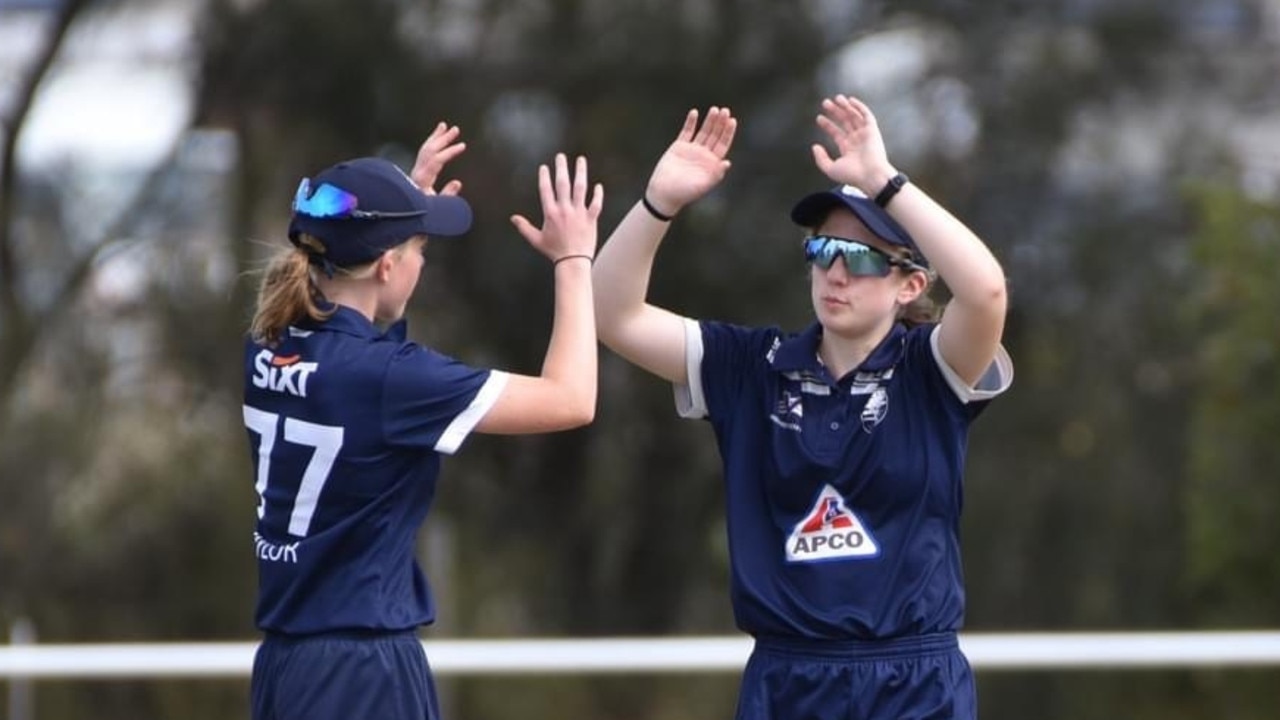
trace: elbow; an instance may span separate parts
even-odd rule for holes
[[[597,338],[604,346],[611,347],[616,337],[617,331],[621,323],[620,315],[616,307],[602,302],[598,294],[594,306],[594,316]]]
[[[568,420],[573,428],[589,425],[594,421],[598,403],[598,374],[592,373],[588,376],[584,372],[581,383],[576,387],[576,392],[570,395],[571,401],[565,405],[569,408]]]
[[[984,291],[985,304],[988,306],[1003,312],[1007,306],[1008,298],[1007,282],[1002,274],[992,282]]]
[[[617,350],[619,334],[615,326],[597,321],[597,338],[600,344],[611,350]]]
[[[571,385],[566,387],[563,396],[564,402],[560,405],[559,424],[564,429],[574,429],[590,425],[595,419],[598,402],[597,376],[593,373],[589,375],[584,373]]]
[[[565,429],[574,429],[587,426],[594,422],[596,410],[596,404],[594,396],[587,401],[575,403],[574,407],[570,408],[565,420]]]
[[[1000,274],[968,290],[964,295],[964,300],[967,305],[976,309],[995,314],[1003,314],[1006,309],[1008,300],[1007,285],[1004,276]]]
[[[597,399],[598,395],[596,385],[593,383],[591,390],[587,397],[582,400],[579,405],[579,411],[576,418],[579,427],[589,425],[595,420],[598,403]]]

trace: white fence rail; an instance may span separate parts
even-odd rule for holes
[[[976,670],[1154,669],[1280,666],[1280,630],[1227,632],[1186,632],[962,634],[961,645]],[[751,639],[741,636],[707,637],[502,640],[428,640],[423,643],[437,676],[473,675],[736,672],[742,668],[751,649]],[[256,641],[217,643],[39,644],[0,646],[0,678],[160,679],[183,677],[233,678],[249,676]]]

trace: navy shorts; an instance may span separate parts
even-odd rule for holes
[[[413,630],[396,633],[340,633],[301,637],[290,637],[268,634],[256,651],[251,682],[253,720],[352,720],[368,718],[383,720],[438,720],[439,714],[435,688],[421,643]]]
[[[735,720],[976,720],[976,690],[972,672],[953,632],[874,642],[758,638],[745,670]]]

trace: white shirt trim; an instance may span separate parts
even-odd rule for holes
[[[497,401],[506,385],[509,378],[508,372],[493,370],[468,407],[458,414],[441,435],[434,448],[438,452],[449,455],[454,454],[466,438]]]
[[[964,403],[990,399],[1006,391],[1011,385],[1014,373],[1012,361],[1003,345],[998,345],[993,361],[975,385],[969,386],[943,358],[938,347],[938,337],[940,326],[935,326],[930,335],[930,346],[935,360],[948,384],[957,397]]]
[[[701,364],[704,354],[701,329],[699,321],[684,317],[685,345],[685,355],[687,384],[673,384],[676,408],[680,417],[691,419],[700,419],[708,416],[709,412],[701,381]]]

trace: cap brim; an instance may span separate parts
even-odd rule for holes
[[[791,212],[791,218],[794,223],[803,227],[814,228],[821,224],[831,209],[840,206],[849,207],[841,196],[828,191],[821,191],[809,195],[801,199],[793,208]]]
[[[431,237],[454,237],[466,234],[472,223],[472,211],[467,201],[458,196],[422,195],[412,201],[413,206],[424,214],[407,217],[372,220],[344,218],[315,218],[293,213],[288,230],[288,237],[296,244],[301,233],[312,235],[327,245],[326,256],[340,267],[354,266],[374,259],[382,252],[401,243],[414,236],[424,234]]]
[[[457,236],[465,234],[470,228],[473,220],[472,210],[466,200],[458,196],[450,195],[424,195],[414,201],[425,213],[420,219],[420,226],[423,232],[432,236]]]
[[[832,209],[839,207],[847,208],[866,225],[871,232],[886,241],[915,251],[915,244],[909,235],[868,198],[858,197],[831,191],[821,191],[802,198],[791,210],[791,219],[798,225],[808,228],[815,228],[821,224]]]

